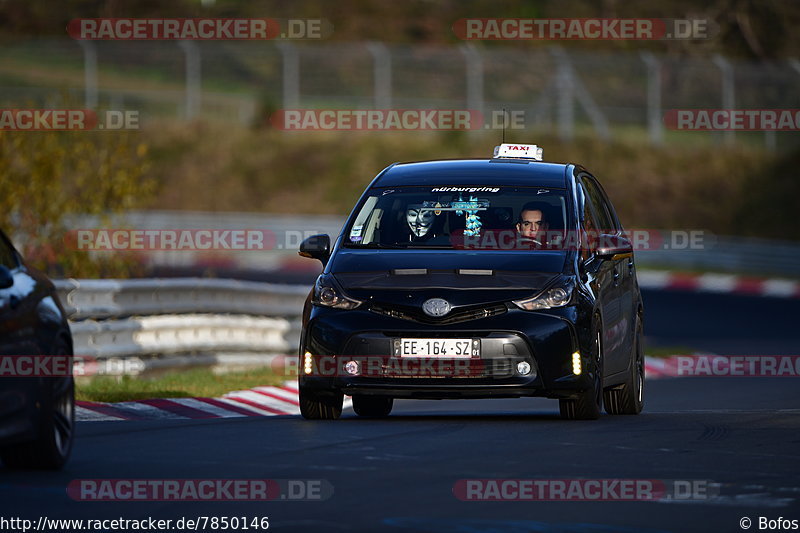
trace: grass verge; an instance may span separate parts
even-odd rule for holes
[[[667,358],[676,355],[689,355],[693,354],[698,350],[683,346],[665,346],[663,347],[646,347],[645,352],[646,356],[656,358]]]
[[[262,386],[277,385],[285,381],[286,377],[277,375],[271,368],[262,368],[247,371],[216,374],[211,369],[195,369],[167,374],[151,379],[144,379],[132,376],[123,376],[119,378],[108,376],[96,376],[87,381],[78,380],[76,387],[76,399],[84,401],[117,402],[156,398],[201,397],[219,397],[228,392]]]

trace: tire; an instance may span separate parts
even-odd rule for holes
[[[603,375],[601,330],[599,326],[599,320],[595,320],[594,331],[594,341],[592,345],[589,371],[592,378],[591,386],[582,392],[577,399],[559,399],[560,414],[563,419],[576,420],[595,420],[599,418],[602,410],[603,391],[602,384]]]
[[[299,400],[301,415],[308,420],[335,420],[341,417],[343,403],[343,395],[340,391],[313,392],[300,388],[299,393]]]
[[[642,325],[641,320],[637,315],[636,324],[636,332],[632,349],[632,354],[629,372],[625,382],[604,392],[604,402],[606,413],[613,415],[636,415],[641,413],[643,407],[645,374]]]
[[[393,406],[393,398],[389,397],[375,396],[369,396],[355,395],[353,398],[353,409],[358,416],[365,417],[372,417],[379,418],[386,417],[391,413]]]
[[[38,435],[35,440],[7,446],[0,449],[0,456],[7,467],[14,469],[36,469],[57,470],[63,467],[70,455],[73,444],[75,421],[74,379],[70,377],[46,378],[42,396],[38,400],[41,406],[38,424]],[[70,355],[71,351],[65,341],[60,341],[55,351],[54,355]]]

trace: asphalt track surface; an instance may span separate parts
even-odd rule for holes
[[[60,473],[25,473],[0,470],[0,515],[7,517],[173,519],[206,516],[269,517],[270,531],[581,532],[627,532],[742,531],[740,519],[749,517],[752,531],[759,531],[759,518],[800,520],[800,389],[796,378],[715,378],[666,379],[647,383],[645,413],[631,417],[604,416],[598,421],[560,421],[555,401],[532,399],[397,402],[392,416],[384,420],[359,419],[350,410],[339,421],[309,422],[292,416],[201,420],[164,420],[80,423],[71,463]],[[652,344],[689,346],[721,354],[798,354],[800,300],[689,293],[646,292],[646,337]],[[104,502],[74,501],[65,490],[72,479],[324,479],[334,494],[323,501],[223,502]],[[457,480],[486,478],[692,480],[709,487],[714,498],[647,501],[461,501],[452,492]]]

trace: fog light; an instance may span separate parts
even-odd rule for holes
[[[530,364],[526,361],[522,361],[517,364],[517,373],[523,376],[526,376],[531,373],[532,368]]]
[[[579,352],[572,353],[572,366],[574,375],[580,375],[582,371],[581,364],[581,357]]]
[[[311,374],[313,369],[313,357],[311,353],[309,352],[305,352],[304,355],[304,373],[307,374]]]
[[[349,374],[352,375],[357,375],[359,372],[359,366],[357,362],[355,361],[348,361],[344,366],[345,371]]]

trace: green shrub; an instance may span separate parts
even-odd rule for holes
[[[146,204],[152,199],[155,182],[148,177],[147,145],[141,141],[138,132],[22,132],[0,131],[0,226],[10,235],[30,263],[53,276],[86,277],[130,275],[138,267],[134,258],[116,254],[93,254],[71,249],[67,232],[70,220],[79,215],[96,215],[104,217]]]

